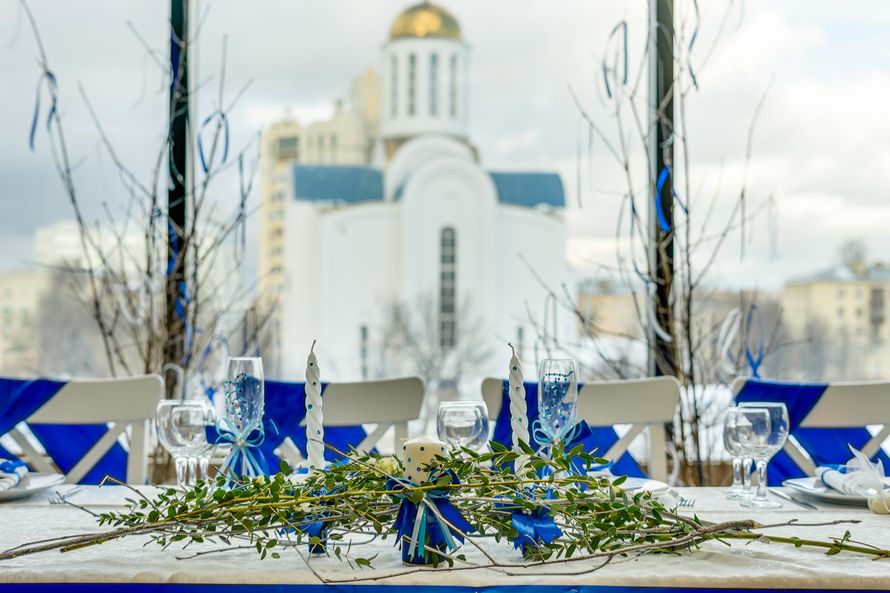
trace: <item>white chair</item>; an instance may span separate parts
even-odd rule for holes
[[[392,451],[397,451],[408,436],[408,422],[419,418],[424,399],[424,384],[420,378],[411,377],[387,380],[346,383],[330,383],[323,392],[324,427],[337,427],[376,424],[376,426],[355,449],[368,451],[375,447],[389,429],[393,429]],[[275,451],[276,455],[292,464],[298,463],[303,459],[295,444],[287,437]]]
[[[648,474],[651,479],[667,480],[665,433],[665,424],[673,423],[677,406],[680,400],[680,384],[673,376],[630,380],[585,383],[579,394],[578,414],[591,426],[609,426],[619,424],[631,424],[629,429],[606,453],[599,452],[601,456],[611,460],[617,459],[626,452],[632,441],[648,428]],[[483,381],[482,391],[491,419],[496,418],[501,409],[503,380],[490,378]]]
[[[62,425],[85,424],[109,424],[108,430],[66,475],[66,483],[77,483],[91,470],[112,447],[120,435],[129,428],[129,446],[126,477],[127,483],[144,484],[147,476],[147,428],[154,417],[157,405],[163,396],[164,384],[159,375],[147,375],[139,377],[72,381],[63,386],[54,396],[27,419],[25,423]],[[18,426],[8,433],[22,450],[37,471],[48,472],[58,471],[32,444],[25,433]]]
[[[890,435],[890,382],[839,382],[829,384],[819,401],[801,423],[800,428],[859,428],[871,425],[881,425],[882,429],[862,447],[862,452],[870,458],[877,453],[883,443]],[[815,476],[816,467],[810,456],[790,438],[783,449],[801,469],[809,475]],[[741,391],[748,379],[740,376],[734,380],[732,388],[734,398]]]

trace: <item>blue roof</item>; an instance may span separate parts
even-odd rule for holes
[[[383,197],[383,178],[380,170],[362,166],[310,165],[294,164],[293,169],[294,197],[298,200],[309,201],[322,201],[355,203],[367,201],[381,201]]]
[[[555,173],[517,172],[513,173],[501,172],[489,172],[490,176],[495,184],[499,202],[509,204],[528,207],[532,207],[543,204],[558,208],[565,207],[564,189],[560,176]]]
[[[294,198],[304,201],[357,203],[383,200],[383,175],[381,170],[364,166],[310,165],[294,164],[293,169]],[[490,176],[496,188],[497,198],[500,203],[529,207],[543,204],[558,208],[565,207],[564,189],[560,176],[554,173],[524,172],[489,172]],[[403,187],[398,187],[395,192],[395,200],[400,199]]]

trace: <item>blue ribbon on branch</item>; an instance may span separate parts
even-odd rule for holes
[[[519,549],[529,546],[539,547],[543,544],[548,544],[560,537],[562,532],[553,519],[550,510],[544,506],[540,506],[533,510],[521,507],[512,502],[496,503],[496,508],[510,511],[512,528],[517,532],[517,536],[513,539],[514,548]]]
[[[51,104],[46,120],[47,131],[50,130],[53,117],[57,115],[57,81],[55,76],[50,70],[45,70],[38,80],[37,86],[34,112],[30,129],[29,140],[30,151],[34,152],[36,132],[39,119],[40,108],[41,90],[45,81],[50,96]]]
[[[224,134],[223,152],[220,165],[227,160],[229,148],[229,124],[226,114],[221,110],[216,110],[207,117],[203,122],[197,136],[197,145],[199,157],[202,169],[205,174],[209,171],[209,166],[205,157],[202,138],[206,127],[215,120],[219,121],[218,125],[222,127]]]
[[[657,217],[660,230],[666,233],[671,231],[671,226],[667,220],[664,208],[662,195],[664,186],[672,175],[669,167],[665,166],[661,170],[657,179],[655,197]],[[676,192],[672,190],[672,198],[677,201],[678,205],[688,214],[688,210],[680,199]]]
[[[765,355],[765,349],[763,327],[763,322],[756,304],[751,304],[747,314],[745,338],[745,357],[751,371],[752,377],[756,378],[760,378],[759,369],[763,363]],[[749,340],[752,326],[755,315],[758,321],[759,330],[758,337],[758,346],[756,356],[752,353]]]
[[[450,493],[446,490],[433,489],[423,492],[423,498],[416,504],[405,494],[398,494],[402,501],[394,527],[398,535],[398,541],[401,545],[403,560],[410,563],[419,564],[427,563],[426,550],[441,551],[458,549],[457,542],[464,543],[464,534],[472,532],[473,528],[450,502]],[[402,490],[418,486],[411,481],[388,479],[387,490]],[[449,470],[442,473],[430,475],[430,481],[435,482],[445,476],[450,478],[450,483],[459,483],[459,479],[453,471]]]

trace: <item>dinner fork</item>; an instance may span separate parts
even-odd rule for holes
[[[63,494],[61,491],[56,490],[54,494],[50,496],[49,503],[54,505],[61,504],[65,504],[67,501],[67,499],[77,493],[81,488],[80,486],[76,486]]]

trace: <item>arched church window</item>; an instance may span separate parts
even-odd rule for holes
[[[458,59],[456,53],[450,56],[449,71],[449,112],[451,117],[457,117],[457,93]]]
[[[445,227],[441,230],[440,239],[440,283],[439,306],[440,346],[444,349],[453,348],[456,344],[456,230],[452,227]]]
[[[392,55],[390,62],[390,77],[391,81],[390,96],[390,109],[392,117],[396,117],[398,112],[398,59],[396,55]]]
[[[407,111],[409,115],[414,115],[416,110],[416,67],[417,65],[416,54],[413,53],[409,55],[408,74],[408,107]]]
[[[434,53],[430,54],[429,75],[429,109],[430,115],[434,116],[437,115],[438,105],[438,54]]]

